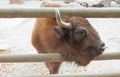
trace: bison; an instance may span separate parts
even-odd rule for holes
[[[98,56],[103,53],[105,45],[103,41],[101,39],[98,33],[92,26],[87,19],[80,16],[71,16],[63,15],[61,16],[59,11],[57,8],[55,12],[56,16],[55,18],[50,17],[42,18],[37,18],[35,23],[32,35],[32,43],[33,45],[36,49],[38,53],[60,53],[64,61],[72,62],[74,61],[77,65],[84,66],[88,65],[90,62],[90,61],[94,59],[94,57]],[[46,65],[49,70],[50,74],[56,74],[59,72],[59,68],[62,62],[45,62]],[[43,2],[42,5],[42,7],[62,7],[62,5],[58,3],[52,3]]]

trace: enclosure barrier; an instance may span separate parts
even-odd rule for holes
[[[39,75],[35,76],[37,75],[27,76],[11,76],[14,77],[120,77],[120,73],[105,73],[101,74],[81,74],[73,75],[75,74],[67,75],[69,74],[65,75],[58,75],[60,74],[56,75],[58,74],[52,75]]]
[[[37,9],[29,8],[0,8],[0,18],[29,18],[46,17],[55,17],[55,8],[35,8]],[[76,16],[80,16],[90,18],[120,18],[120,8],[111,8],[113,9],[109,8],[72,8],[74,9],[69,8],[63,9],[65,8],[59,8],[59,9],[61,13],[62,14],[71,16],[75,15]],[[62,59],[60,53],[51,53],[47,54],[40,54],[24,55],[0,55],[0,63],[6,63],[11,62],[9,63],[17,62],[15,63],[20,62],[41,62],[45,61],[56,62],[65,61],[63,60]],[[39,76],[15,76],[18,77],[120,77],[120,73],[106,73],[108,74],[104,73],[106,74],[88,74],[72,75],[47,75],[41,76],[43,75]],[[120,52],[116,52],[118,53],[109,53],[103,54],[100,56],[95,58],[94,60],[120,60]],[[14,77],[13,75],[12,77]]]
[[[59,8],[59,9],[61,13],[62,14],[71,16],[75,15],[76,16],[80,16],[90,18],[120,18],[120,8]],[[33,8],[35,9],[31,8],[0,8],[0,18],[29,18],[44,17],[54,17],[55,15],[55,8]]]
[[[29,54],[25,55],[0,55],[0,63],[15,62],[45,62],[43,61],[52,62],[57,62],[64,61],[62,58],[61,54],[59,53],[47,53],[43,54],[35,54],[27,55]],[[120,60],[120,52],[116,52],[118,53],[107,53],[95,58],[94,60]]]

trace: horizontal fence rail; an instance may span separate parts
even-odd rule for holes
[[[47,75],[39,75],[25,76],[11,76],[14,77],[120,77],[120,73],[102,73],[104,74],[101,73],[99,74],[76,74],[78,75],[70,74],[72,75],[68,74],[70,75],[66,74],[68,75],[62,74],[64,75],[60,74],[62,75],[59,74]]]
[[[59,8],[59,9],[61,13],[62,14],[71,16],[75,15],[73,16],[80,16],[88,18],[120,18],[120,8]],[[0,8],[0,18],[29,18],[44,17],[54,17],[55,15],[55,8],[33,8],[35,9],[31,8]]]
[[[46,53],[44,54],[38,54],[24,55],[0,55],[0,63],[15,62],[45,62],[43,61],[52,62],[58,62],[63,61],[61,57],[60,53]],[[116,53],[107,53],[95,58],[94,60],[115,60],[113,59],[118,60],[120,59],[120,52]]]

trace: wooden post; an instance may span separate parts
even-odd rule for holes
[[[10,4],[20,4],[24,3],[24,0],[10,0]]]

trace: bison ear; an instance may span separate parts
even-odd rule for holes
[[[64,36],[64,32],[62,28],[58,26],[54,26],[53,29],[55,32],[58,38],[62,38]]]
[[[87,29],[83,27],[77,27],[74,31],[74,39],[79,42],[80,42],[85,39],[85,38],[87,35]]]

